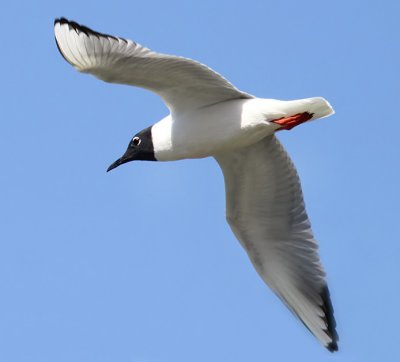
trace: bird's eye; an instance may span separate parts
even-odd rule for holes
[[[133,145],[136,146],[137,146],[141,143],[141,139],[138,137],[133,137],[132,142]]]

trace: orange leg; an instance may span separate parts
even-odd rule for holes
[[[281,119],[272,120],[272,122],[277,124],[281,126],[282,127],[278,129],[278,131],[283,130],[289,130],[300,124],[301,124],[311,119],[313,115],[312,113],[304,112],[305,113],[300,113],[289,117],[279,118]]]

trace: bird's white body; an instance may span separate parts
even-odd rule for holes
[[[271,121],[304,112],[313,113],[313,119],[321,118],[330,115],[333,111],[328,102],[322,98],[313,98],[290,101],[283,101],[271,99],[252,98],[226,101],[208,106],[204,106],[191,112],[171,114],[152,126],[152,133],[156,158],[160,161],[167,161],[191,158],[201,158],[216,155],[220,153],[248,146],[257,142],[265,137],[274,133],[281,126]]]
[[[224,174],[226,194],[226,216],[229,224],[261,277],[304,324],[331,352],[337,350],[336,326],[323,268],[319,260],[318,249],[305,208],[299,179],[293,164],[274,134],[278,129],[290,129],[303,122],[331,115],[334,111],[324,98],[312,98],[290,101],[257,98],[236,88],[223,77],[208,67],[190,59],[155,52],[132,41],[96,32],[88,28],[62,18],[55,21],[55,34],[58,47],[65,59],[80,72],[89,73],[107,82],[127,84],[146,88],[161,96],[170,110],[170,114],[149,129],[144,130],[133,137],[125,155],[110,166],[109,170],[134,159],[165,161],[212,156],[216,159]]]

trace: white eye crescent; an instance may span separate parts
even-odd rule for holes
[[[133,136],[132,143],[134,146],[138,146],[141,142],[141,139],[139,137],[135,136],[134,138]]]

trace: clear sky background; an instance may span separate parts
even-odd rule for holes
[[[399,223],[399,123],[400,84],[399,1],[294,1],[91,1],[72,0],[66,1],[6,1],[0,14],[1,41],[0,202],[0,362],[82,362],[327,361],[400,361],[400,247],[397,227]],[[243,90],[261,97],[290,99],[324,95],[335,108],[335,116],[278,134],[297,166],[302,182],[307,206],[327,273],[340,337],[339,353],[328,353],[292,315],[258,277],[225,221],[223,177],[214,159],[161,163],[139,162],[125,165],[107,175],[106,167],[123,153],[131,136],[165,116],[168,110],[158,97],[142,89],[108,84],[75,71],[58,53],[53,36],[53,19],[62,15],[103,32],[127,37],[155,50],[194,58],[214,68]]]

